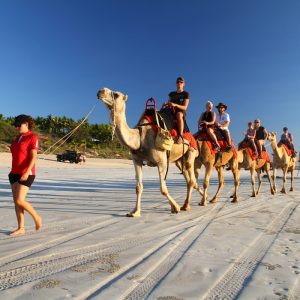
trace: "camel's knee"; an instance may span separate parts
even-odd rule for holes
[[[136,194],[138,194],[142,193],[143,189],[143,185],[138,184],[136,187]]]
[[[161,187],[161,193],[163,196],[167,196],[168,195],[168,191],[166,187]]]

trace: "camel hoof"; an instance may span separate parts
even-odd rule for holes
[[[199,206],[206,206],[207,204],[207,202],[205,201],[201,201],[199,204]]]
[[[216,203],[218,201],[216,200],[218,199],[214,198],[210,200],[210,203]]]
[[[291,193],[293,190],[292,186],[290,189]]]
[[[286,194],[286,191],[284,190],[279,191],[284,194]]]
[[[231,203],[237,203],[238,201],[236,197],[232,199],[234,200],[231,201]]]
[[[178,214],[180,211],[180,207],[178,206],[174,207],[172,207],[171,212],[173,214]]]
[[[182,211],[190,211],[190,205],[184,205],[179,209]]]
[[[131,213],[127,213],[126,216],[129,217],[133,217],[131,218],[135,217],[139,217],[142,215],[140,213],[134,212],[129,212]]]
[[[273,196],[275,193],[275,192],[272,188],[271,193]]]
[[[252,197],[256,197],[256,194],[254,193],[250,196]]]

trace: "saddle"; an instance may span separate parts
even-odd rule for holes
[[[243,141],[243,142],[239,144],[238,150],[242,150],[245,149],[253,160],[256,160],[258,157],[256,153],[255,154],[251,147],[247,141]],[[263,144],[262,146],[262,151],[261,155],[262,159],[264,159],[268,162],[270,162],[270,158],[269,154],[266,150],[265,146]]]
[[[283,146],[285,149],[288,155],[288,156],[292,157],[296,157],[297,152],[294,150],[290,148],[289,147],[288,145],[282,142],[279,142],[277,145],[278,147]]]
[[[156,132],[158,131],[157,119],[159,123],[159,127],[169,131],[173,138],[173,139],[177,138],[178,134],[177,121],[174,108],[168,105],[164,105],[160,111],[156,111],[156,102],[152,97],[146,101],[146,108],[141,118],[147,119],[149,125],[151,125],[153,130]],[[188,127],[185,118],[184,120],[184,125],[183,136],[182,134],[183,139],[187,141],[192,148],[197,149],[197,144],[195,139]],[[158,117],[156,119],[155,113]]]

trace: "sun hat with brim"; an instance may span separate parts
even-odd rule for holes
[[[285,127],[284,126],[283,131],[287,131],[288,129],[289,128]]]
[[[215,107],[217,108],[224,107],[226,111],[227,109],[227,105],[221,102]]]

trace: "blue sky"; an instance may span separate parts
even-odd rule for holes
[[[175,78],[180,75],[186,79],[186,90],[190,91],[191,99],[187,113],[189,127],[195,132],[199,116],[204,109],[206,100],[210,99],[216,104],[221,101],[227,104],[232,121],[230,129],[236,143],[242,139],[249,120],[260,118],[267,130],[281,132],[284,125],[294,134],[297,150],[300,145],[299,121],[300,105],[300,0],[248,0],[183,1],[171,0],[120,1],[114,0],[0,0],[0,89],[1,113],[8,117],[27,112],[33,116],[64,115],[77,119],[86,115],[96,101],[96,91],[105,86],[128,94],[127,117],[129,125],[134,126],[144,108],[146,99],[153,96],[159,104],[166,100],[169,92],[175,89]],[[108,123],[108,111],[100,102],[88,121],[92,123]]]

